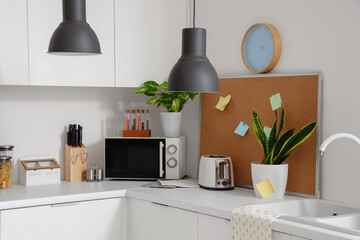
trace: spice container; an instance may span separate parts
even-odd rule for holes
[[[144,130],[150,130],[150,122],[149,118],[150,120],[149,115],[149,109],[146,109],[146,115],[145,113],[146,123],[146,129]]]
[[[13,166],[12,157],[10,156],[0,156],[0,189],[5,189],[9,188],[12,184],[13,180]]]
[[[132,125],[132,130],[136,130],[136,110],[132,110],[132,122],[133,120]]]

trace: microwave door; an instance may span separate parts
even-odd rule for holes
[[[106,139],[105,164],[105,172],[106,178],[113,179],[133,179],[146,180],[164,178],[165,173],[164,165],[165,143],[165,139],[133,139],[118,138],[114,139]]]

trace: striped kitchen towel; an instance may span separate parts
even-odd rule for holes
[[[271,240],[271,233],[272,221],[280,216],[285,214],[280,214],[270,211],[262,209],[251,205],[241,207],[233,210],[231,215],[232,235],[233,240]]]

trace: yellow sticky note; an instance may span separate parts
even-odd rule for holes
[[[257,184],[256,185],[257,188],[262,197],[265,198],[274,193],[275,193],[275,190],[270,180],[271,179],[267,179]]]
[[[225,111],[224,110],[229,102],[230,102],[231,96],[230,94],[225,97],[221,97],[220,95],[220,98],[216,106],[214,107],[217,109],[221,111]]]

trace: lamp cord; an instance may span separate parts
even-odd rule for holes
[[[193,0],[193,28],[195,28],[195,7],[196,3],[195,5],[196,0]]]

